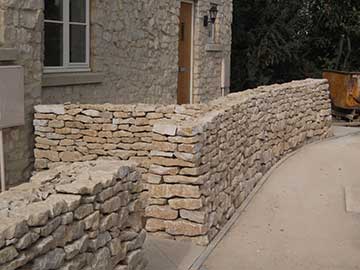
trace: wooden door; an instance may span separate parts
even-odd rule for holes
[[[178,104],[187,104],[191,102],[190,91],[191,93],[191,81],[192,43],[192,23],[193,5],[190,3],[182,2],[180,10],[179,39],[179,61],[178,84]]]

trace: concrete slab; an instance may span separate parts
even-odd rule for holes
[[[360,128],[358,127],[349,127],[337,126],[333,126],[332,129],[334,136],[338,137],[343,136],[349,135],[353,134],[358,133],[360,132]]]
[[[204,247],[197,246],[189,242],[184,242],[161,239],[156,238],[152,237],[148,237],[145,243],[145,254],[148,259],[149,263],[146,270],[188,270],[196,259],[204,251]]]
[[[345,194],[346,210],[347,212],[360,214],[360,186],[355,187],[351,186],[349,187],[345,187]]]
[[[301,270],[305,269],[320,270],[360,270],[360,214],[351,215],[345,211],[344,186],[360,186],[360,177],[358,171],[360,156],[360,135],[353,135],[305,147],[275,170],[263,187],[256,195],[254,199],[227,234],[204,263],[204,267],[209,270],[235,270],[239,269],[248,270]]]

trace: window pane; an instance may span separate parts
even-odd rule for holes
[[[86,21],[86,0],[70,0],[70,21],[73,22],[80,22],[85,23]]]
[[[63,64],[63,25],[59,23],[53,23],[45,22],[45,66],[62,66]]]
[[[73,63],[85,63],[86,61],[86,26],[80,25],[70,25],[70,62]]]
[[[63,0],[45,0],[45,19],[48,20],[57,20],[62,21],[63,17]]]

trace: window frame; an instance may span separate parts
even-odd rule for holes
[[[50,20],[44,19],[44,23],[58,23],[63,25],[63,66],[45,66],[44,62],[43,72],[46,73],[76,72],[84,72],[91,71],[90,66],[90,0],[85,0],[86,7],[85,14],[85,23],[74,22],[70,22],[70,0],[63,0],[63,16],[62,20]],[[86,32],[85,42],[86,46],[85,59],[86,61],[83,63],[71,63],[70,58],[70,25],[81,25],[86,27],[85,34]],[[45,39],[44,42],[45,45]]]

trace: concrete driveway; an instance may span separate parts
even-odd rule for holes
[[[214,270],[335,270],[351,270],[360,269],[360,135],[353,135],[306,146],[276,169],[234,225],[210,255],[203,265],[203,269]],[[348,133],[347,129],[336,128],[336,134],[341,135]]]

